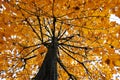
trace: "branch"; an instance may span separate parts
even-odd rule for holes
[[[85,58],[85,56],[81,54],[77,53],[74,52],[68,49],[63,46],[62,47],[69,52],[75,54],[79,54],[77,55],[81,56]]]
[[[35,46],[40,46],[42,44],[37,44],[29,46],[25,46],[19,43],[17,44],[26,49],[26,48],[37,47]]]
[[[70,47],[81,49],[85,49],[86,50],[91,49],[93,48],[85,47],[77,46],[73,45],[60,43],[59,45]]]
[[[58,41],[66,32],[66,31],[70,29],[70,28],[66,29],[61,33],[62,34],[58,36]]]
[[[74,37],[74,35],[70,35],[72,36],[66,36],[65,38],[61,38],[57,40],[63,40],[68,41]],[[64,43],[64,42],[63,41],[63,43]]]
[[[53,31],[51,28],[52,32],[54,38],[55,37],[55,33],[56,31],[55,27],[57,27],[55,25],[57,20],[55,16],[53,16]]]
[[[25,62],[26,61],[33,58],[37,56],[38,55],[34,55],[27,58],[24,58]]]
[[[30,23],[27,19],[26,17],[25,20],[31,28],[33,31],[37,36],[42,43],[42,40],[39,35]]]
[[[63,49],[65,48],[60,47],[60,49],[64,52],[71,58],[76,61],[81,65],[83,66],[87,74],[90,76],[90,72],[89,71],[83,62],[81,62],[69,54]]]
[[[55,4],[54,6],[55,0],[53,0],[52,7],[52,15],[54,18],[54,8]]]
[[[45,21],[45,18],[43,18],[44,22],[43,20],[44,25],[43,28],[44,26],[46,30],[50,35],[51,37],[52,35],[50,31],[45,22],[49,23],[47,24],[50,25],[49,22],[50,21]]]
[[[59,37],[61,33],[62,29],[63,22],[61,22],[60,29],[59,29],[57,37]]]
[[[32,53],[33,52],[40,48],[41,47],[38,47],[34,49],[25,55],[24,57],[26,57]]]
[[[29,46],[25,46],[19,43],[17,44],[19,45],[24,48],[18,53],[20,54],[26,49],[33,47],[40,46],[42,44],[38,44]]]
[[[35,12],[25,9],[21,7],[17,4],[18,7],[25,12],[31,15],[37,16],[42,15],[40,16],[45,16],[45,15],[46,13],[47,15],[46,16],[48,17],[53,17],[49,14],[48,13],[48,12],[43,11],[42,8],[48,5],[49,4],[44,5],[41,7],[40,8],[38,7],[40,9],[35,11],[41,11],[43,13],[41,14],[37,14],[39,13]],[[22,1],[22,3],[23,3],[23,2]],[[35,8],[36,8],[36,7],[35,6]],[[50,16],[48,16],[48,15],[49,15]]]
[[[50,38],[52,37],[47,34],[43,34],[45,33],[42,34]]]
[[[28,20],[22,12],[21,10],[20,10],[22,14],[22,15],[25,19],[25,20],[30,27],[37,36],[42,43],[42,40],[36,31]],[[18,5],[18,6],[20,9],[22,8]]]
[[[76,36],[74,35],[80,35],[78,34],[73,34],[73,35],[65,37],[66,38],[61,38],[57,40],[64,40],[66,41],[62,42],[63,45],[64,43],[69,41],[74,37]],[[60,44],[61,44],[62,43],[60,43]]]
[[[84,25],[79,25],[68,23],[64,22],[60,20],[56,21],[60,23],[63,22],[63,24],[65,24],[69,26],[72,26],[82,28],[92,30],[106,30],[106,28],[90,28]]]
[[[43,35],[42,26],[41,25],[39,16],[36,16],[39,24],[40,30],[41,38],[42,44],[43,42]]]
[[[61,58],[57,58],[57,61],[64,70],[68,75],[70,78],[70,79],[75,80],[77,80],[75,76],[68,72],[68,71],[60,59]]]
[[[84,65],[83,63],[79,61],[69,54],[64,50],[64,47],[58,47],[70,57],[79,63],[79,64]]]
[[[31,15],[35,15],[35,12],[33,12],[29,10],[25,9],[21,7],[17,4],[17,5],[19,8],[20,9]]]
[[[24,61],[24,64],[23,67],[25,68],[26,65],[26,61],[33,58],[36,57],[37,55],[33,55],[33,56],[27,57],[29,55],[40,47],[33,49],[31,52],[28,53],[29,53],[21,58],[20,58],[21,61]],[[22,51],[23,51],[23,50]],[[25,58],[26,57],[26,58]]]
[[[25,68],[27,60],[31,59],[37,56],[38,55],[34,55],[27,58],[21,58],[19,59],[25,63],[21,66],[25,69]]]

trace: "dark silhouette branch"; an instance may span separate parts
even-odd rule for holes
[[[27,58],[20,58],[21,61],[25,63],[21,66],[25,69],[26,65],[26,62],[31,59],[36,57],[38,55],[34,55],[32,56],[31,56]]]
[[[84,64],[76,59],[63,49],[65,48],[61,46],[62,47],[59,47],[62,51],[66,53],[67,55],[79,63],[79,64],[84,65]]]
[[[19,54],[20,54],[25,50],[29,48],[40,46],[42,44],[38,44],[29,46],[25,46],[19,43],[18,44],[24,49],[20,50]],[[30,54],[30,53],[29,52],[29,54]]]
[[[42,29],[39,16],[36,16],[39,24],[41,35],[41,39],[39,35],[33,27],[32,25],[25,16],[22,12],[21,10],[20,10],[22,14],[22,15],[25,19],[25,20],[30,27],[39,39],[43,44],[43,37],[42,32],[43,34]],[[19,5],[17,6],[21,9],[22,9]]]
[[[75,80],[77,80],[75,76],[70,73],[69,72],[66,68],[66,67],[62,62],[59,57],[58,59],[57,57],[57,61],[63,69],[68,75],[70,79]]]
[[[59,47],[62,51],[66,53],[69,57],[76,61],[81,65],[83,66],[87,74],[90,76],[90,72],[89,71],[83,62],[81,62],[72,56],[67,52],[65,51],[63,47]]]
[[[40,16],[53,17],[49,14],[47,14],[49,13],[41,9],[48,5],[49,4],[47,4],[40,7],[37,7],[36,12],[31,11],[24,8],[20,7],[21,6],[17,4],[16,7],[17,7],[27,13],[34,16]],[[41,13],[41,14],[38,13],[42,12]],[[23,1],[22,3],[24,3]],[[35,6],[35,8],[36,8],[36,7]]]
[[[41,21],[39,17],[40,16],[36,16],[39,24],[40,31],[41,39],[42,44],[43,42],[43,33],[42,26],[40,21]]]
[[[48,36],[46,37],[51,38],[51,36],[47,34],[42,33],[44,34],[42,35]]]
[[[93,48],[85,47],[77,46],[68,44],[64,44],[62,43],[58,45],[69,47],[81,49],[91,50]]]
[[[33,52],[40,48],[41,47],[38,47],[32,50],[23,57],[26,57],[32,53]]]
[[[65,21],[58,20],[57,22],[61,23],[62,21],[63,23],[64,24],[70,26],[72,26],[82,28],[90,30],[106,30],[108,28],[102,28],[104,27],[98,28],[89,28],[89,26],[83,25],[78,25],[70,23],[64,22]]]
[[[70,35],[72,36],[66,36],[65,38],[61,38],[57,40],[63,40],[65,41],[61,43],[64,43],[68,41],[74,37],[74,35]]]
[[[17,4],[16,7],[19,7],[19,9],[20,9],[31,15],[35,15],[35,12],[33,12],[29,10],[25,9],[21,7],[20,7],[21,6]]]
[[[31,28],[33,31],[37,36],[42,43],[42,40],[39,35],[30,23],[27,19],[26,17],[25,20]]]
[[[54,5],[55,1],[56,0],[53,0],[52,7],[52,16],[54,17],[55,16],[54,13],[54,9],[55,3]]]
[[[25,20],[32,30],[36,35],[39,39],[41,41],[42,41],[39,35],[36,31],[28,20],[22,12],[20,9],[22,15],[25,19]]]
[[[37,56],[38,55],[34,55],[26,58],[23,59],[27,61],[28,60],[33,58]]]
[[[57,37],[59,37],[62,31],[62,28],[63,22],[59,23],[61,24],[60,27],[59,31],[58,32]]]
[[[18,45],[19,45],[25,49],[38,46],[43,45],[41,44],[37,44],[29,46],[21,45],[23,44],[18,43]]]
[[[67,47],[62,46],[65,50],[75,55],[76,54],[85,58],[86,58],[86,56],[81,54],[80,55],[78,51],[77,53],[66,48]]]
[[[44,17],[43,20],[43,28],[44,26],[47,32],[48,32],[51,37],[52,35],[49,28],[48,29],[47,25],[50,25],[48,20],[46,18],[46,21]],[[48,24],[46,24],[47,21]]]
[[[67,36],[63,38],[57,39],[60,40],[65,40],[60,43],[58,44],[64,44],[65,42],[69,42],[70,41],[77,35],[79,34],[74,34],[70,36]]]
[[[53,37],[55,37],[56,27],[55,29],[56,26],[55,25],[57,20],[55,16],[53,18],[53,29],[51,29],[52,31]]]
[[[58,40],[61,40],[59,39],[63,37],[63,36],[67,31],[68,30],[71,28],[67,28],[69,29],[65,29],[61,34],[61,35],[58,36]]]

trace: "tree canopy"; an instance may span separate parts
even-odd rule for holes
[[[57,59],[56,58],[57,64],[56,71],[58,80],[96,80],[100,79],[104,80],[108,80],[112,79],[115,74],[120,74],[120,25],[115,22],[110,22],[110,18],[111,14],[115,14],[116,16],[120,17],[120,0],[1,0],[0,3],[0,79],[7,80],[30,80],[34,78],[37,74],[45,59],[48,53],[52,53],[51,54],[49,61],[56,55]],[[115,79],[120,79],[120,77],[115,76]],[[56,53],[53,57],[53,53]]]

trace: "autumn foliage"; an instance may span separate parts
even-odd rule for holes
[[[52,53],[56,53],[55,56],[57,72],[57,76],[58,80],[99,80],[97,79],[104,80],[108,80],[112,79],[114,74],[120,74],[120,25],[115,22],[110,22],[109,18],[111,14],[115,14],[116,16],[120,17],[120,0],[1,0],[0,3],[0,80],[4,79],[9,80],[32,80],[37,74],[45,59],[45,56],[51,52],[50,61],[53,57]],[[116,79],[120,79],[120,77],[116,77]],[[50,62],[45,62],[48,63]]]

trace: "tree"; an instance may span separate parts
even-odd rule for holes
[[[29,80],[33,79],[38,80],[88,80],[86,79],[95,80],[102,79],[108,80],[112,78],[114,74],[119,73],[120,67],[120,55],[118,51],[120,50],[120,26],[114,22],[110,22],[109,19],[111,14],[114,14],[120,17],[119,11],[120,7],[120,0],[93,0],[95,1],[89,0],[2,0],[0,3],[1,4],[0,13],[0,42],[0,71],[0,79],[13,80]]]

